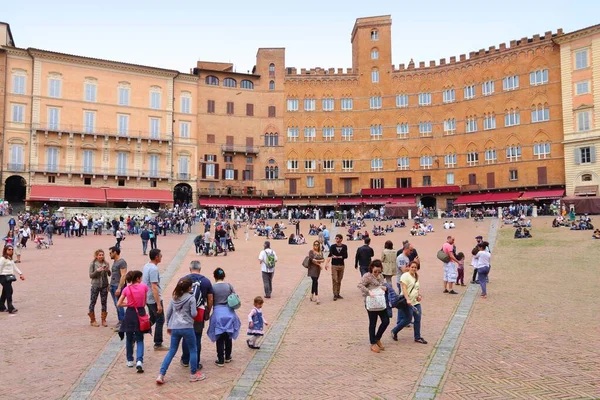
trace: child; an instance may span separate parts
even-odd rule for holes
[[[464,261],[465,257],[464,253],[460,252],[456,255],[456,257],[458,261],[458,268],[457,266],[458,276],[457,281],[456,283],[462,285],[460,286],[465,286],[464,281]]]
[[[262,308],[264,301],[261,296],[257,296],[254,300],[254,307],[251,311],[248,316],[248,335],[251,336],[247,341],[248,347],[252,349],[260,349],[260,347],[256,344],[260,337],[264,336],[264,329],[263,325],[269,325],[263,317]]]
[[[149,290],[148,286],[142,283],[142,272],[137,270],[127,272],[125,279],[127,286],[122,290],[121,295],[117,303],[117,307],[122,307],[127,306],[124,319],[119,330],[121,334],[125,333],[126,343],[126,349],[127,367],[133,368],[134,364],[133,357],[133,353],[134,341],[137,347],[136,352],[136,365],[137,373],[143,373],[144,339],[143,335],[147,332],[141,332],[139,325],[138,314],[145,315],[146,296]]]
[[[189,362],[191,373],[189,381],[194,382],[203,380],[207,377],[197,370],[198,365],[197,354],[197,346],[194,328],[194,318],[197,314],[196,299],[190,292],[192,291],[192,280],[188,278],[182,278],[177,284],[173,292],[171,302],[167,311],[167,331],[171,336],[171,341],[169,351],[165,357],[160,368],[160,372],[156,380],[156,384],[164,384],[167,370],[178,349],[181,339],[185,338],[187,343],[190,356],[190,362]]]

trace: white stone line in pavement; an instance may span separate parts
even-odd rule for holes
[[[72,400],[81,400],[88,399],[93,391],[107,371],[116,359],[124,346],[123,342],[116,333],[109,341],[102,352],[73,389],[70,395],[66,394],[65,398],[69,398]],[[187,253],[192,246],[196,233],[190,233],[180,247],[174,258],[169,264],[167,268],[161,275],[161,280],[165,289],[173,276],[180,266]]]
[[[441,339],[437,344],[426,370],[420,381],[416,384],[416,390],[413,397],[415,399],[434,399],[441,393],[442,385],[442,381],[449,368],[449,363],[452,355],[456,349],[456,345],[459,338],[470,313],[476,297],[479,292],[479,285],[474,285],[469,283],[469,285],[459,304],[451,318]],[[496,241],[499,223],[502,221],[497,218],[493,218],[489,228],[488,239],[491,249]]]
[[[291,296],[272,324],[270,330],[267,332],[261,345],[232,389],[227,399],[230,400],[242,400],[249,397],[265,371],[272,358],[275,354],[293,318],[305,296],[311,284],[311,281],[306,275],[299,283]],[[337,234],[337,226],[331,225],[330,240]]]

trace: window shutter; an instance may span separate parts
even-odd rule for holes
[[[222,169],[222,171],[221,175],[222,179],[225,179],[226,175],[226,169]]]
[[[201,167],[201,171],[202,171],[201,175],[204,180],[206,177],[206,165],[208,164],[203,163]]]
[[[249,170],[249,180],[253,180],[253,168],[252,166]]]
[[[374,187],[374,179],[371,178],[370,181],[370,188],[373,189]]]
[[[208,156],[206,153],[204,156],[204,160],[205,162],[208,161]]]
[[[382,190],[384,187],[385,189],[384,178],[381,178],[381,186]]]
[[[488,189],[492,189],[495,188],[495,174],[494,172],[491,172],[487,173],[487,187]]]
[[[410,177],[408,178],[407,179],[407,186],[408,188],[412,187],[412,178]]]
[[[331,194],[332,192],[332,179],[326,179],[325,182],[325,190],[326,194]]]
[[[538,167],[538,183],[539,185],[543,185],[547,184],[547,168],[545,167]]]
[[[401,178],[396,178],[396,188],[400,188],[401,186]]]
[[[276,110],[275,106],[269,106],[268,109],[268,116],[269,118],[273,118],[276,117]]]
[[[591,163],[595,163],[596,159],[596,151],[595,146],[591,146],[590,149],[590,159]]]
[[[579,148],[575,148],[574,151],[574,162],[577,166],[578,165],[581,163],[581,149]]]
[[[238,180],[238,170],[236,170],[238,169],[234,170],[234,180]]]
[[[217,162],[217,155],[213,155],[213,158],[214,162]]]
[[[215,169],[214,173],[215,175],[214,177],[215,179],[219,179],[219,164],[215,164]]]

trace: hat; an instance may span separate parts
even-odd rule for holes
[[[476,236],[475,239],[482,239],[484,238],[480,235],[478,236]]]

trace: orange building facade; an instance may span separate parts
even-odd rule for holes
[[[445,61],[393,66],[391,50],[391,17],[358,18],[351,34],[353,67],[347,71],[318,68],[298,71],[288,67],[285,82],[286,110],[284,121],[286,131],[285,152],[287,193],[301,196],[375,194],[431,194],[417,198],[430,205],[450,206],[460,192],[515,190],[564,186],[564,160],[562,138],[560,52],[550,32],[484,50]]]

